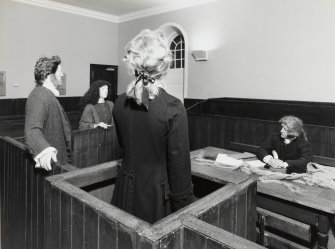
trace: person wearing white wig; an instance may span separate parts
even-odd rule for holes
[[[279,122],[281,125],[281,129],[279,134],[277,133],[270,136],[261,144],[258,150],[257,155],[258,159],[264,161],[270,167],[276,169],[281,169],[286,173],[302,173],[306,172],[307,164],[313,160],[313,156],[311,146],[307,139],[306,133],[303,128],[303,121],[297,117],[290,115],[281,118]]]
[[[130,74],[135,78],[128,86],[126,93],[120,95],[114,104],[113,114],[119,143],[123,150],[123,161],[119,171],[112,200],[112,204],[128,212],[149,223],[153,223],[173,212],[193,202],[193,186],[191,180],[191,169],[187,118],[186,111],[181,101],[168,93],[162,88],[161,80],[167,73],[171,60],[171,53],[166,39],[162,31],[158,30],[153,31],[147,29],[142,31],[126,45],[124,60]]]

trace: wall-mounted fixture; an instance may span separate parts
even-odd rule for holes
[[[193,50],[192,53],[191,53],[195,60],[196,61],[207,61],[208,57],[207,51],[203,50]]]

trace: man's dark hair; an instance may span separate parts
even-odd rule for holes
[[[35,65],[34,75],[35,77],[35,83],[38,85],[42,85],[44,81],[48,76],[48,75],[53,74],[57,71],[58,66],[61,64],[61,60],[59,56],[55,55],[57,56],[53,56],[50,58],[44,56],[38,59]]]

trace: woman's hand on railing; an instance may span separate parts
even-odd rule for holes
[[[102,128],[107,129],[108,127],[108,125],[106,123],[102,122],[101,122],[97,124],[94,124],[94,128],[97,128],[98,126]]]

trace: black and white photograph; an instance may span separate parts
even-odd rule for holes
[[[297,249],[335,249],[335,0],[0,0],[0,249]]]

